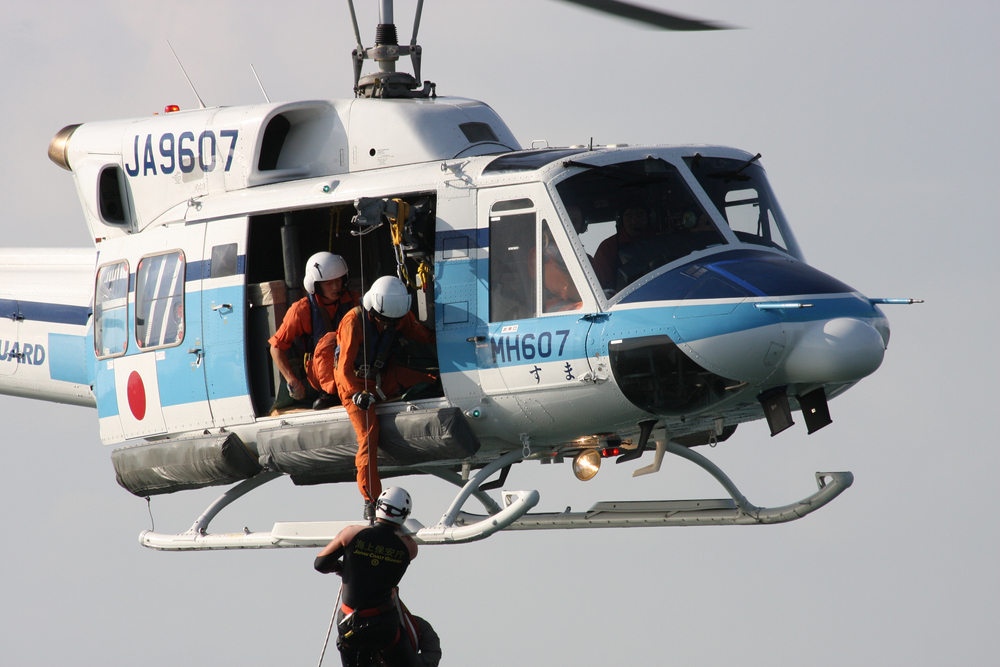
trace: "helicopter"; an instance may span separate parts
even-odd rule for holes
[[[143,545],[163,549],[311,546],[327,542],[336,524],[281,524],[265,534],[210,535],[207,526],[218,511],[256,486],[288,473],[296,484],[334,483],[353,479],[353,434],[342,408],[271,413],[282,383],[267,359],[265,344],[301,285],[302,258],[320,249],[344,256],[361,291],[380,275],[395,273],[414,285],[416,315],[437,333],[437,347],[422,367],[439,372],[437,392],[383,404],[382,475],[431,474],[462,487],[438,526],[410,526],[420,543],[463,543],[506,529],[776,522],[795,519],[827,503],[851,484],[850,473],[817,473],[818,493],[794,505],[773,510],[751,506],[726,476],[691,447],[724,441],[744,422],[765,418],[774,436],[791,426],[798,409],[810,433],[830,423],[828,401],[879,368],[890,333],[879,304],[906,300],[870,299],[807,265],[756,156],[731,148],[712,146],[582,146],[523,150],[499,116],[480,101],[436,97],[434,85],[420,81],[416,27],[409,47],[394,36],[391,2],[383,1],[376,47],[363,49],[356,20],[355,99],[167,112],[157,117],[69,126],[49,146],[52,160],[73,173],[96,249],[7,253],[22,265],[3,281],[0,388],[5,393],[96,407],[103,443],[122,446],[112,454],[120,484],[138,496],[237,483],[182,536],[142,535]],[[538,492],[504,492],[502,507],[484,492],[504,485],[511,464],[527,459],[555,462],[572,457],[581,479],[595,472],[602,458],[637,460],[653,442],[655,462],[635,473],[654,473],[667,452],[690,459],[715,476],[732,496],[728,500],[600,503],[586,513],[530,514]],[[558,298],[543,280],[549,258],[566,270],[575,298]],[[486,506],[486,518],[461,512],[473,494]],[[415,75],[395,72],[395,61],[409,54]],[[637,208],[646,222],[631,234],[628,219]],[[379,73],[360,76],[366,58],[379,62]],[[37,278],[49,266],[60,266],[60,280]],[[619,246],[614,253],[600,252],[609,238]]]

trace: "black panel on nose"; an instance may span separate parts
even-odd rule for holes
[[[724,400],[744,387],[743,383],[725,378],[705,369],[691,359],[667,335],[657,335],[612,342],[609,346],[610,363],[616,382],[626,398],[642,410],[661,416],[678,416],[702,411]]]

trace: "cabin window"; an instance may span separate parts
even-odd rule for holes
[[[211,254],[210,277],[212,279],[232,276],[237,275],[238,269],[238,248],[236,243],[230,243],[221,245],[213,246]]]
[[[147,349],[177,345],[184,340],[184,293],[185,261],[182,251],[168,253],[142,258],[136,271],[135,322],[136,342],[140,348]]]
[[[496,202],[491,209],[492,213],[496,213],[519,210],[530,209],[534,209],[534,204],[532,200],[527,198],[518,198],[520,199],[507,200]]]
[[[530,212],[490,217],[490,321],[494,322],[529,318],[534,317],[536,310],[536,213]]]
[[[127,262],[122,261],[104,266],[98,269],[95,291],[94,316],[94,344],[96,357],[105,358],[123,355],[127,348],[128,324],[127,326],[129,271]]]
[[[552,234],[547,221],[543,220],[542,240],[543,244],[542,263],[543,285],[543,313],[578,310],[582,308],[582,300],[579,292],[569,272]]]

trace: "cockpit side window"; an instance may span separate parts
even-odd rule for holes
[[[547,313],[577,310],[582,308],[582,299],[556,243],[554,237],[547,221],[542,220],[542,240],[543,244],[542,263],[543,312]]]
[[[685,159],[696,178],[740,242],[779,249],[799,257],[798,247],[770,189],[763,168],[752,159],[748,161],[729,158],[716,158],[697,155]]]
[[[495,206],[490,216],[490,321],[495,322],[530,318],[536,315],[536,212],[498,214]]]
[[[567,165],[585,169],[559,183],[556,187],[573,225],[588,255],[595,273],[607,296],[611,296],[648,273],[690,254],[726,242],[676,167],[665,160],[651,157],[643,160],[600,166],[578,163]]]

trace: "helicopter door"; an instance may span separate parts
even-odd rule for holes
[[[19,306],[16,300],[0,298],[0,375],[11,375],[15,373],[19,365],[18,358],[18,328]]]
[[[582,272],[569,248],[565,233],[542,185],[533,184],[479,191],[479,222],[481,230],[488,230],[489,261],[480,263],[480,280],[489,284],[489,303],[480,304],[480,313],[488,323],[488,343],[495,370],[480,368],[485,393],[508,391],[517,395],[521,409],[532,423],[552,421],[550,411],[541,403],[541,391],[580,387],[580,378],[589,371],[585,350],[586,336],[591,323],[580,316],[597,308],[593,294],[577,290]],[[485,382],[489,374],[496,377],[491,383]]]
[[[203,355],[201,312],[201,260],[204,238],[204,225],[174,227],[154,236],[135,236],[102,243],[95,287],[94,341],[97,359],[96,388],[102,440],[108,442],[208,427],[213,425],[206,387]],[[130,293],[126,306],[122,294],[127,289]]]
[[[247,350],[245,265],[248,218],[241,218],[214,221],[207,225],[205,243],[204,270],[201,295],[205,356],[204,363],[209,401],[216,426],[252,422],[255,416],[250,397],[247,367],[247,354],[267,354],[266,350]]]
[[[483,395],[481,374],[489,346],[486,322],[480,315],[478,304],[485,299],[486,287],[477,280],[477,263],[485,260],[486,251],[475,229],[448,229],[454,220],[467,219],[475,214],[469,208],[469,191],[463,191],[464,197],[452,198],[444,196],[438,198],[438,231],[435,240],[435,328],[438,345],[438,355],[442,376],[448,395],[453,401],[479,401]]]

